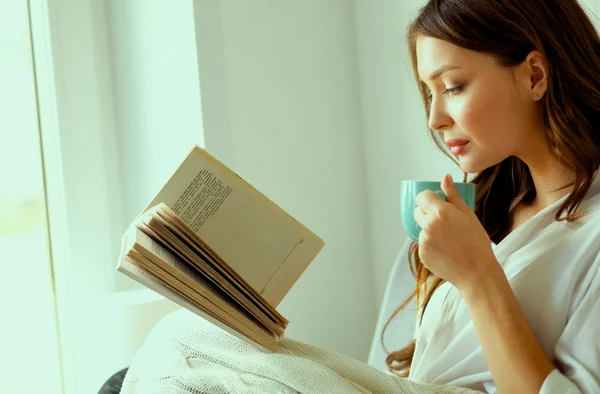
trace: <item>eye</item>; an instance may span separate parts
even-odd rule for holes
[[[443,93],[450,96],[453,96],[458,94],[464,90],[464,85],[462,85],[455,87],[451,88],[447,88]]]
[[[427,87],[425,85],[424,90],[427,101],[428,102],[430,103],[432,101],[433,97],[431,90]]]

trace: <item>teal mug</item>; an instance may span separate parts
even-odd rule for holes
[[[402,181],[400,189],[400,206],[402,223],[405,230],[410,238],[417,243],[421,229],[414,219],[414,212],[417,207],[415,201],[418,194],[426,190],[432,190],[446,201],[446,197],[441,188],[441,182],[431,181]],[[459,183],[455,182],[454,185],[468,206],[473,210],[475,209],[476,195],[476,185],[471,183]]]

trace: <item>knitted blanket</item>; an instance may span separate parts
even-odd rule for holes
[[[242,393],[401,393],[430,394],[434,393],[467,394],[476,392],[464,388],[435,386],[413,382],[379,370],[359,361],[337,353],[289,339],[282,339],[275,353],[264,353],[186,310],[181,309],[167,316],[156,325],[137,354],[125,377],[121,393],[126,394]]]

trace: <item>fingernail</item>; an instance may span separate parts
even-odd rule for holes
[[[453,187],[454,183],[452,177],[449,173],[447,176],[449,180],[451,186],[452,185]]]

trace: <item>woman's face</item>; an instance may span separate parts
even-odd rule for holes
[[[459,47],[445,41],[429,37],[418,37],[416,47],[419,77],[427,86],[430,93],[431,109],[428,126],[433,130],[443,131],[444,141],[459,139],[469,141],[466,146],[453,152],[458,158],[462,170],[468,173],[475,173],[497,164],[510,156],[516,156],[526,161],[526,157],[532,154],[531,150],[539,149],[543,143],[543,120],[537,107],[532,88],[533,81],[531,64],[526,62],[515,67],[503,67],[491,56]],[[542,91],[538,99],[544,95]]]

